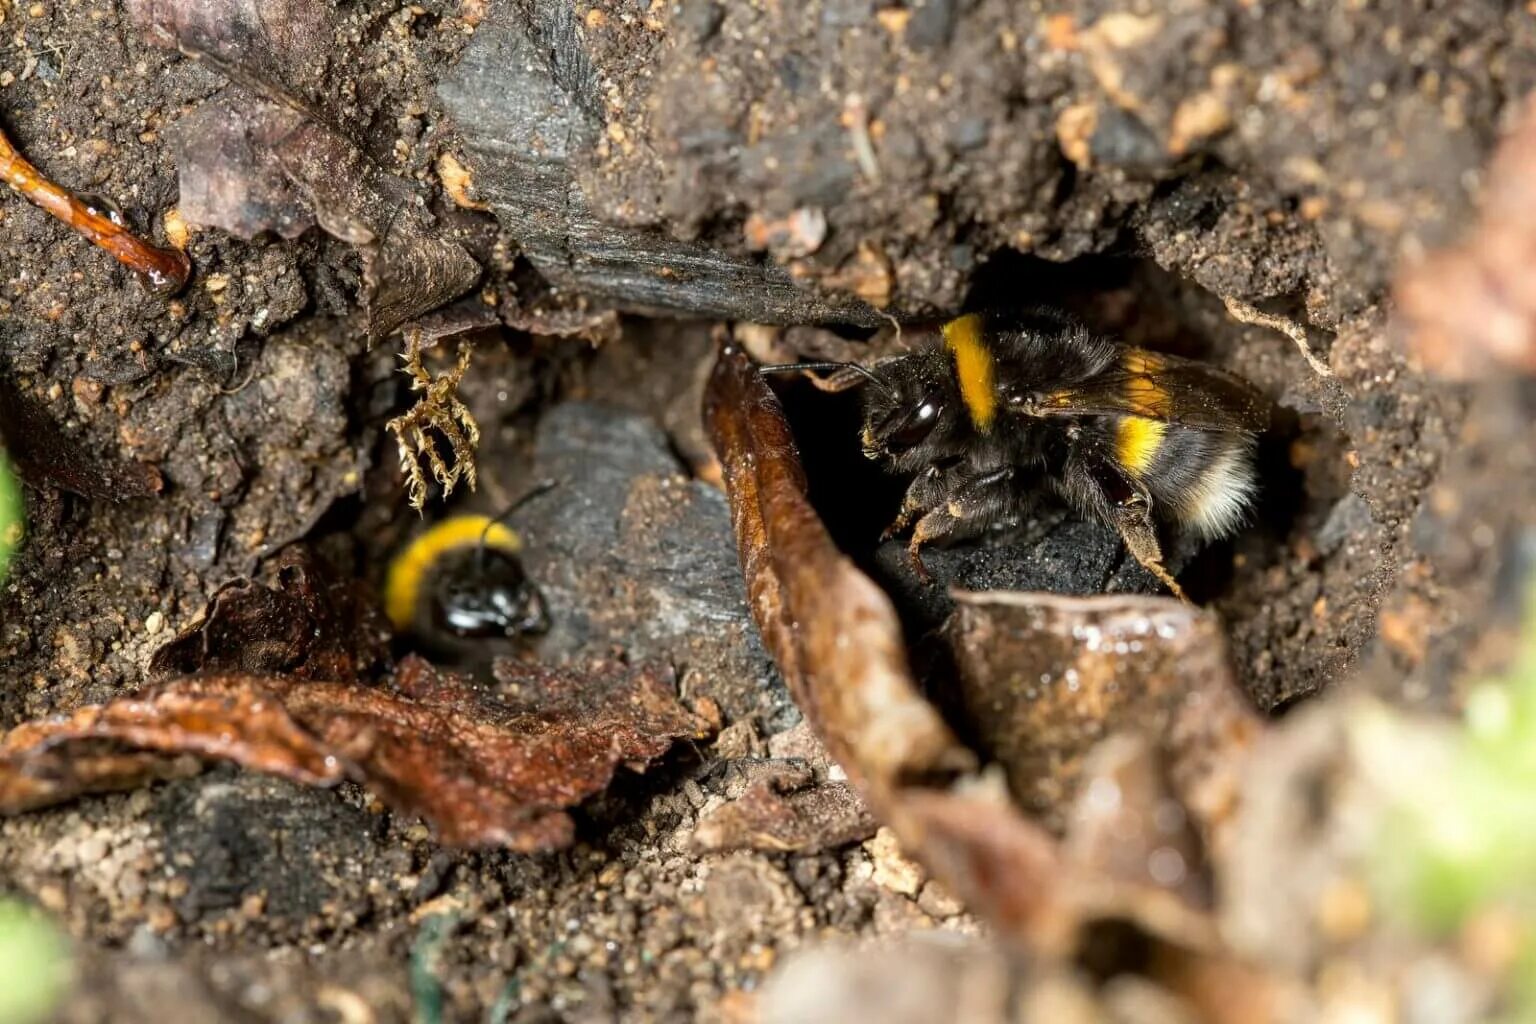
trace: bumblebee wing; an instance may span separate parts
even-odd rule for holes
[[[1086,380],[1038,396],[1035,410],[1039,415],[1128,414],[1200,429],[1262,431],[1269,425],[1269,403],[1241,378],[1208,364],[1138,349],[1128,349],[1117,364]]]

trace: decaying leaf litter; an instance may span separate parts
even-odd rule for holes
[[[991,947],[964,947],[1004,1014],[1021,1005],[1126,1018],[1240,993],[1276,1006],[1298,997],[1326,1010],[1426,998],[1401,953],[1355,959],[1353,951],[1400,933],[1348,846],[1320,840],[1314,869],[1296,871],[1284,795],[1317,787],[1308,765],[1350,763],[1330,737],[1299,753],[1304,707],[1274,735],[1228,694],[1235,682],[1265,710],[1356,677],[1390,705],[1459,706],[1462,680],[1494,677],[1519,635],[1518,538],[1529,503],[1510,485],[1531,449],[1516,383],[1479,384],[1472,414],[1409,367],[1376,305],[1397,256],[1452,238],[1480,195],[1475,176],[1530,78],[1525,20],[1494,5],[1468,7],[1454,23],[1406,12],[1329,13],[1320,37],[1286,17],[1247,33],[1240,5],[1209,3],[1169,16],[1083,8],[1032,21],[987,3],[876,11],[817,3],[791,13],[502,7],[223,10],[224,37],[174,3],[135,6],[136,23],[200,60],[167,59],[113,11],[61,5],[5,12],[20,34],[0,112],[21,152],[55,178],[122,203],[128,219],[174,243],[199,169],[232,171],[284,239],[311,215],[322,228],[280,242],[191,221],[192,287],[164,304],[33,209],[4,207],[10,278],[0,340],[14,389],[61,429],[62,475],[28,469],[32,540],[8,585],[5,643],[19,686],[0,696],[8,723],[110,703],[146,684],[150,652],[216,602],[216,590],[305,536],[332,550],[343,577],[366,577],[412,529],[383,425],[409,408],[391,340],[365,350],[392,281],[433,285],[402,240],[457,246],[480,266],[467,299],[520,331],[604,335],[605,345],[481,333],[460,393],[483,434],[476,462],[485,509],[560,466],[589,478],[521,526],[562,621],[537,656],[578,666],[593,655],[669,665],[683,702],[722,727],[577,811],[577,847],[555,859],[449,854],[409,814],[381,815],[361,788],[318,794],[224,769],[5,823],[0,854],[15,888],[59,912],[83,940],[79,1020],[103,1006],[163,1016],[160,985],[183,990],[189,1014],[277,1016],[294,1005],[405,1016],[412,998],[470,1018],[496,1005],[597,1018],[744,1014],[780,956],[817,933],[869,940],[936,924],[972,932],[956,893],[1001,934],[1077,955],[1028,972]],[[826,690],[804,686],[770,623],[763,632],[836,761],[818,753],[753,634],[763,581],[744,600],[724,499],[680,464],[710,470],[694,425],[713,346],[708,326],[625,319],[616,338],[605,305],[880,327],[869,301],[905,316],[1006,297],[1020,279],[1129,339],[1228,362],[1296,413],[1276,442],[1283,501],[1208,574],[1236,674],[1207,643],[1201,673],[1147,694],[1198,695],[1232,711],[1185,722],[1159,708],[1032,704],[968,715],[955,690],[911,676],[900,636],[860,623],[921,727],[913,776],[865,736],[842,736]],[[832,434],[802,430],[845,414],[787,393],[815,508],[774,489],[803,546],[826,520],[838,542],[888,586],[907,630],[930,631],[953,605],[891,575],[836,482]],[[954,551],[950,570],[972,589],[1097,588],[1113,555],[1103,539],[1069,525],[1031,553],[989,546]],[[1498,993],[1511,924],[1464,908],[1462,943],[1422,945],[1468,1014]],[[1309,320],[1341,390],[1308,378],[1289,338],[1227,320],[1228,299]],[[1026,638],[1056,615],[1143,615],[1129,596],[1091,613],[1004,598],[957,606]],[[1411,53],[1442,61],[1440,106],[1396,84],[1377,95],[1339,67],[1394,67]],[[978,896],[976,866],[1074,878],[1038,901]],[[334,181],[304,169],[306,133],[387,170]],[[74,40],[122,58],[97,99],[69,86],[97,75]],[[151,466],[163,486],[117,507],[93,496]],[[860,346],[801,327],[766,333],[776,346]],[[846,974],[805,960],[783,979],[819,977],[825,1007]],[[261,951],[320,940],[318,962],[263,961]],[[430,932],[435,950],[408,989],[400,968]],[[1129,231],[1149,261],[1095,259]],[[254,130],[266,102],[308,127]],[[1044,746],[1021,746],[999,719],[1039,724]],[[1047,673],[1059,683],[1093,652],[1069,648]],[[204,109],[203,125],[252,124],[219,142],[183,106]],[[961,661],[970,696],[997,667]],[[825,831],[806,830],[796,806],[826,807]],[[1231,783],[1243,764],[1269,766],[1271,782]],[[761,1012],[795,1013],[771,984]],[[838,775],[845,768],[870,799],[861,810]],[[828,66],[840,92],[806,90]],[[943,663],[942,634],[914,653]],[[894,836],[936,876],[894,855]]]

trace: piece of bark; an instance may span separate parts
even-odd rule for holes
[[[601,139],[599,84],[580,44],[575,9],[554,3],[523,11],[504,6],[481,23],[458,65],[440,83],[439,94],[465,145],[465,161],[472,169],[478,194],[519,243],[523,251],[553,283],[631,308],[777,323],[835,322],[874,326],[882,322],[875,310],[860,299],[796,280],[785,268],[766,260],[723,252],[702,243],[675,238],[656,230],[610,223],[589,205],[573,168]]]

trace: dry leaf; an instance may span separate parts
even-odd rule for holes
[[[996,773],[974,774],[974,758],[959,743],[913,683],[895,611],[883,593],[839,552],[806,497],[806,484],[783,412],[754,366],[739,349],[728,346],[722,351],[707,392],[706,422],[721,460],[753,614],[801,709],[867,800],[877,819],[892,826],[904,848],[979,914],[991,919],[1005,935],[1057,953],[1072,949],[1087,921],[1103,916],[1128,917],[1183,945],[1205,948],[1216,940],[1210,920],[1167,890],[1086,874],[1064,859],[1059,845],[1043,828],[1023,817]]]
[[[1536,372],[1536,104],[1532,106],[1497,151],[1490,165],[1481,221],[1462,244],[1437,252],[1398,279],[1396,296],[1410,351],[1428,367],[1452,378],[1486,376],[1505,366],[1527,373]]]
[[[754,776],[740,795],[700,818],[692,839],[696,848],[711,852],[750,849],[772,852],[816,853],[869,838],[876,831],[876,823],[856,791],[845,782],[817,782],[811,769],[802,762],[787,760],[760,761],[751,769]]]
[[[359,248],[364,264],[363,304],[371,337],[377,338],[467,292],[480,276],[480,267],[467,251],[439,230],[414,185],[387,172],[351,140],[344,109],[333,100],[353,84],[328,80],[336,29],[324,6],[293,2],[259,3],[254,0],[131,0],[128,12],[153,41],[199,58],[266,101],[239,96],[216,100],[184,121],[178,134],[182,213],[191,220],[248,237],[267,229],[292,238],[314,220],[328,233]]]
[[[600,661],[560,670],[510,662],[498,664],[496,692],[410,656],[399,664],[387,687],[368,684],[359,674],[382,663],[387,635],[371,607],[356,599],[349,583],[329,583],[318,564],[296,551],[283,555],[274,588],[243,579],[220,590],[202,621],[169,643],[153,660],[156,670],[200,673],[167,681],[138,695],[16,727],[0,742],[0,813],[13,814],[89,793],[126,788],[183,769],[181,755],[227,761],[310,785],[331,785],[347,777],[371,789],[391,808],[427,819],[445,844],[533,851],[567,846],[575,828],[565,809],[604,789],[619,765],[641,769],[679,738],[705,736],[707,725],[678,702],[670,670]]]
[[[90,792],[123,788],[153,776],[143,752],[228,761],[311,785],[329,785],[348,777],[371,789],[391,808],[427,819],[445,844],[533,851],[568,846],[575,826],[564,810],[606,787],[618,765],[639,767],[664,752],[678,737],[703,735],[703,723],[678,703],[668,673],[599,662],[577,670],[519,669],[517,700],[507,701],[412,657],[399,666],[394,691],[358,684],[242,674],[215,674],[176,680],[134,697],[83,708],[69,716],[20,725],[0,741],[0,813],[14,814]],[[108,758],[98,754],[105,739],[121,753]]]

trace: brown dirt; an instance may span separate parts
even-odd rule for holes
[[[1259,27],[1238,0],[1200,0],[1148,27],[1093,0],[1053,17],[1001,0],[927,0],[885,21],[863,0],[771,5],[582,6],[591,56],[603,64],[610,141],[574,162],[594,208],[616,220],[743,254],[742,222],[814,205],[827,216],[827,243],[795,262],[823,283],[870,249],[891,263],[895,310],[928,313],[990,298],[1050,297],[1132,340],[1205,356],[1242,372],[1287,410],[1270,448],[1272,486],[1254,529],[1202,563],[1203,590],[1226,621],[1240,677],[1259,708],[1276,710],[1351,677],[1395,700],[1448,708],[1479,622],[1511,604],[1507,572],[1536,475],[1527,396],[1511,384],[1455,392],[1421,377],[1396,350],[1380,303],[1394,266],[1466,225],[1489,148],[1536,77],[1531,20],[1517,5],[1392,3],[1273,14]],[[81,975],[65,1021],[337,1020],[360,999],[389,1022],[440,996],[445,1020],[481,1020],[503,998],[519,1020],[729,1020],[782,955],[814,938],[976,927],[931,889],[897,890],[876,842],[811,854],[695,853],[693,828],[737,789],[724,764],[762,755],[800,719],[748,619],[724,497],[692,471],[709,467],[696,416],[709,324],[627,319],[604,346],[507,330],[482,334],[463,395],[483,426],[482,489],[461,506],[495,510],[528,482],[554,475],[562,485],[518,519],[557,626],[539,652],[556,660],[611,651],[674,662],[685,699],[713,698],[729,728],[715,744],[684,749],[582,809],[572,850],[538,857],[452,853],[348,784],[327,793],[225,769],[0,823],[0,886],[56,913],[77,941]],[[199,613],[214,589],[303,536],[376,585],[389,552],[415,528],[381,425],[407,403],[391,340],[370,350],[356,310],[361,268],[353,250],[314,231],[296,240],[243,242],[213,230],[192,234],[193,286],[168,304],[56,222],[9,194],[0,195],[0,375],[68,443],[111,465],[153,464],[165,481],[161,494],[115,502],[68,491],[44,469],[27,487],[29,539],[0,595],[0,727],[119,695],[141,684],[151,652]],[[0,122],[33,163],[70,187],[114,199],[136,228],[159,239],[178,190],[170,136],[192,105],[229,88],[217,71],[147,45],[107,0],[0,1]],[[366,151],[438,193],[434,157],[474,129],[448,121],[436,85],[477,37],[467,24],[481,4],[430,0],[410,9],[369,1],[345,6],[333,78],[359,83],[350,115]],[[1304,318],[1337,379],[1315,378],[1284,336],[1229,319],[1218,294],[1261,301]],[[490,214],[464,215],[498,303],[529,273]],[[869,180],[846,149],[852,95],[873,113],[880,178]],[[1075,535],[1060,550],[1091,552],[1103,539]],[[801,435],[814,475],[816,447],[841,441]],[[983,554],[956,574],[1000,572]],[[1078,590],[1103,570],[1084,555]],[[1089,107],[1097,127],[1072,146]],[[1148,38],[1116,48],[1116,30]]]

